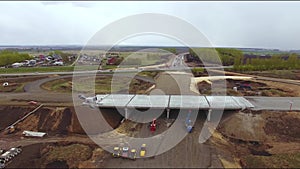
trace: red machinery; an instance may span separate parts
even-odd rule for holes
[[[153,119],[151,123],[150,121],[150,130],[152,133],[156,131],[157,124],[156,123],[156,119]]]

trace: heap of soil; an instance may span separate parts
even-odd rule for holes
[[[46,108],[42,108],[27,118],[16,126],[17,130],[23,131],[25,130],[36,131],[45,132],[49,135],[61,134],[64,135],[71,133],[80,134],[85,134],[84,130],[82,129],[80,124],[77,118],[76,113],[69,108],[62,108],[56,109]]]
[[[16,133],[19,137],[24,130],[34,131],[45,132],[49,135],[54,135],[58,134],[60,135],[77,134],[81,134],[86,135],[85,131],[83,130],[75,112],[74,108],[69,108],[61,107],[57,108],[43,107],[16,125],[15,124]],[[7,106],[5,107],[0,107],[0,130],[2,130],[9,126],[21,118],[34,109],[34,107],[21,107]],[[114,128],[118,127],[123,117],[116,109],[102,109],[101,112],[107,122]]]
[[[64,158],[59,158],[55,160],[51,161],[47,160],[47,158],[48,152],[53,150],[53,148],[64,148],[71,145],[77,144],[87,146],[93,150],[95,149],[96,145],[92,144],[83,144],[75,142],[58,142],[54,143],[39,143],[26,146],[22,147],[22,152],[18,155],[14,157],[13,161],[6,166],[6,168],[71,168],[70,164],[72,159],[72,155],[67,154],[71,152],[66,152],[66,154],[59,154],[60,156],[64,156]],[[78,159],[78,161],[74,161],[72,164],[78,163],[72,167],[78,168],[76,166],[84,161]],[[87,157],[85,158],[89,159],[92,157]],[[58,153],[62,153],[64,152],[60,152]],[[88,155],[91,156],[92,154]]]
[[[241,160],[241,165],[244,167],[258,166],[263,167],[263,164],[261,160],[267,160],[268,163],[272,163],[275,157],[271,158],[275,155],[284,156],[287,159],[279,159],[282,163],[287,162],[284,160],[293,160],[289,153],[298,153],[299,148],[298,147],[300,139],[300,133],[299,129],[300,121],[300,116],[299,112],[267,111],[263,110],[261,111],[246,111],[232,114],[221,121],[218,131],[226,138],[232,146],[223,148],[235,153],[233,154]],[[269,165],[265,167],[271,167]]]
[[[4,107],[0,107],[0,130],[2,130],[6,128],[7,127],[12,124],[20,118],[24,116],[26,113],[30,112],[31,108],[27,107],[18,107],[2,106]]]
[[[39,144],[35,144],[23,147],[22,148],[22,152],[21,154],[14,157],[13,162],[12,162],[5,168],[40,168],[41,164],[39,158],[40,160],[41,156],[40,152],[44,145],[45,144],[40,143]]]
[[[53,168],[69,168],[68,163],[67,165],[66,161],[56,161],[52,162],[46,165],[46,168],[52,169]]]
[[[270,116],[267,117],[267,119],[266,124],[264,129],[266,133],[267,133],[274,136],[281,141],[293,141],[300,140],[300,129],[299,131],[300,123],[300,117],[299,112],[280,113],[276,113],[275,111],[274,115]]]

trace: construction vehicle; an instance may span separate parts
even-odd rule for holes
[[[153,119],[149,124],[149,126],[147,126],[151,129],[150,130],[152,133],[156,131],[157,127],[157,124],[156,119]]]
[[[120,157],[121,153],[121,148],[119,147],[114,147],[112,155],[114,157]]]
[[[144,157],[146,153],[146,144],[142,144],[140,151],[140,157]]]
[[[191,114],[191,110],[190,109],[186,119],[185,124],[187,132],[190,133],[192,132],[193,128],[192,122],[190,118]]]
[[[135,160],[137,155],[136,150],[137,149],[131,149],[130,153],[129,154],[129,158],[133,160]]]
[[[129,147],[123,147],[122,150],[122,155],[120,155],[124,158],[128,158],[129,156]]]
[[[31,105],[37,105],[38,103],[37,102],[32,100],[33,101],[29,101],[28,104]]]
[[[15,132],[15,128],[12,124],[11,126],[7,127],[5,130],[4,134],[11,134]]]

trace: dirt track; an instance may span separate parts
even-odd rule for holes
[[[109,157],[110,158],[106,159],[103,165],[108,168],[138,168],[142,167],[149,168],[182,168],[186,167],[191,168],[197,167],[198,168],[208,168],[210,167],[215,168],[219,168],[223,166],[217,157],[215,148],[211,145],[209,141],[203,144],[198,143],[199,134],[201,130],[206,117],[204,112],[200,112],[200,113],[194,127],[194,131],[186,136],[180,143],[170,150],[153,158],[138,159],[134,161],[126,159]],[[144,124],[139,131],[134,137],[149,137],[153,136],[149,130],[147,126],[149,124]],[[167,129],[164,123],[163,119],[160,119],[160,125],[158,129],[154,135],[162,132]],[[152,151],[152,147],[148,145],[148,151]]]

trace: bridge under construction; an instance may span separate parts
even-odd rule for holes
[[[199,110],[208,110],[208,117],[210,117],[211,110],[219,109],[220,110],[237,110],[251,108],[255,107],[248,100],[243,97],[227,96],[209,96],[187,95],[146,95],[124,94],[106,94],[104,95],[97,95],[94,98],[94,102],[96,107],[103,108],[120,108],[125,110],[125,118],[127,118],[129,113],[130,112],[135,109],[150,109],[148,108],[157,109],[165,109],[167,118],[169,118],[171,109],[176,109]]]

